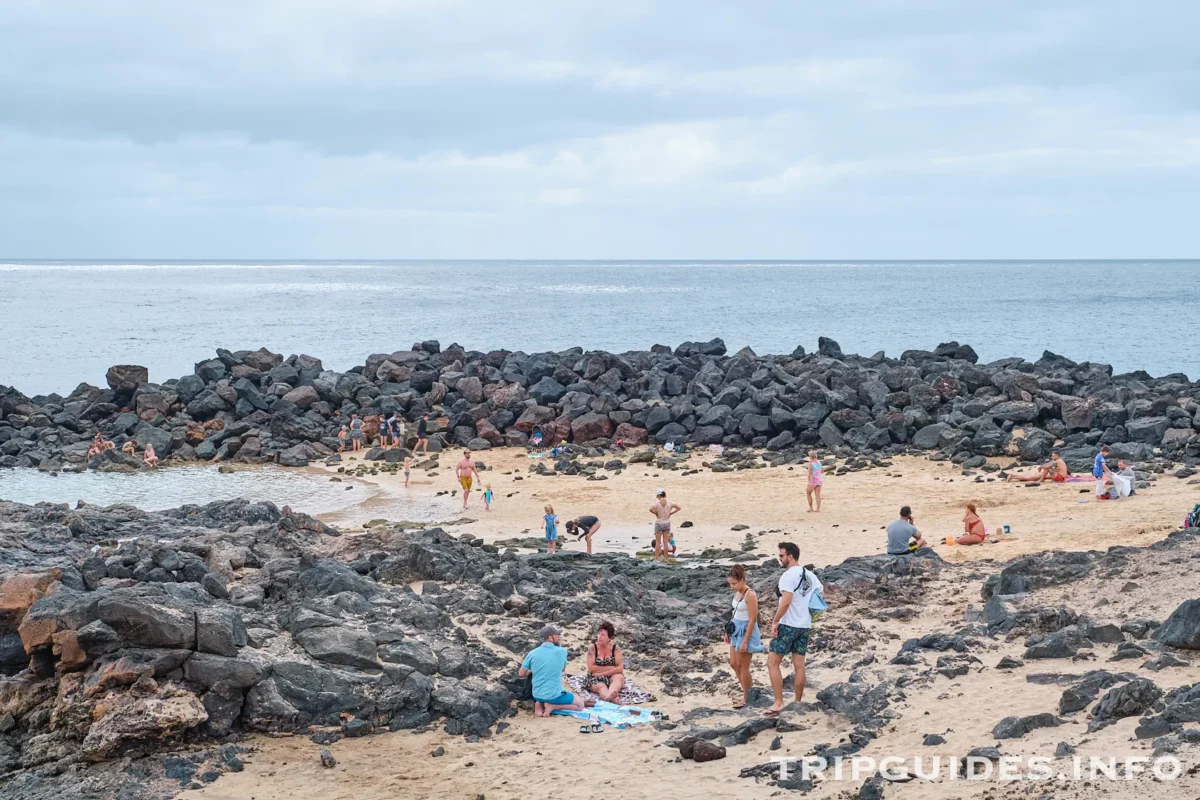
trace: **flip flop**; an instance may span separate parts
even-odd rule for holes
[[[780,716],[781,710],[768,709],[762,713],[764,717],[776,717]]]

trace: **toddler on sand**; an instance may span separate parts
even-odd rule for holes
[[[485,503],[485,510],[490,512],[490,506],[493,499],[493,491],[489,483],[483,494],[483,499]]]
[[[549,553],[553,555],[556,551],[557,535],[557,524],[558,518],[555,514],[552,505],[545,505],[544,512],[545,536],[547,543]]]

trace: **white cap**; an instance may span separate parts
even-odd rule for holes
[[[666,495],[665,489],[659,489],[656,496],[657,496],[661,497]]]

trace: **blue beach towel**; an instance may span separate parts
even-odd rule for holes
[[[594,707],[580,711],[558,710],[553,711],[552,715],[570,716],[586,721],[596,720],[619,729],[623,729],[652,722],[663,717],[661,712],[635,706],[623,706],[604,701],[598,701]]]

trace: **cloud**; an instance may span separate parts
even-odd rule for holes
[[[715,7],[645,0],[478,3],[425,0],[267,0],[179,5],[110,0],[53,5],[13,0],[0,8],[0,239],[8,257],[889,257],[1168,256],[1188,254],[1191,236],[1174,228],[1180,197],[1196,191],[1200,176],[1196,83],[1200,59],[1187,39],[1200,11],[1183,2],[1057,4],[1020,1],[994,7],[941,0],[858,0],[821,6],[780,1]],[[1048,219],[1079,222],[1051,232]]]

